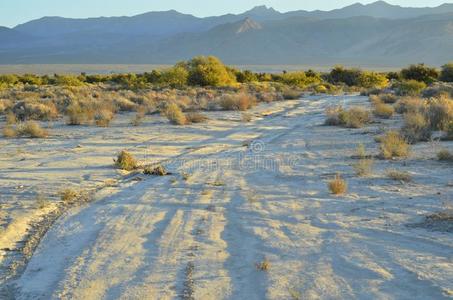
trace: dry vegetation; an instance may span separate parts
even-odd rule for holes
[[[131,171],[137,169],[138,165],[138,163],[134,156],[128,152],[124,150],[118,154],[117,159],[114,160],[115,164],[116,167],[122,170],[129,171]]]
[[[342,178],[340,174],[337,174],[334,179],[328,182],[328,187],[331,193],[335,195],[339,195],[344,194],[347,192],[347,186],[348,188],[346,181]]]

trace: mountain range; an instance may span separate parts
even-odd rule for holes
[[[201,18],[175,11],[151,12],[130,17],[108,17],[81,19],[73,19],[58,17],[46,17],[19,25],[13,28],[0,27],[0,64],[61,63],[101,63],[108,64],[123,63],[128,64],[145,63],[168,64],[197,55],[217,55],[228,64],[305,64],[309,65],[348,64],[363,64],[380,66],[400,66],[410,63],[423,62],[437,66],[453,60],[453,3],[431,8],[406,8],[379,1],[368,5],[357,4],[330,11],[297,11],[282,13],[264,6],[259,6],[241,14],[229,14],[220,16]]]

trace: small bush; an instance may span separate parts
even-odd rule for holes
[[[365,147],[362,143],[357,146],[356,154],[357,152],[357,157],[359,157],[361,159],[367,158],[368,156],[366,152],[366,148]]]
[[[340,124],[346,127],[351,128],[360,128],[364,126],[365,124],[369,123],[371,119],[370,117],[370,113],[366,110],[362,108],[358,107],[354,107],[346,111],[340,111],[339,115],[338,115],[340,122]]]
[[[411,65],[407,68],[401,70],[401,75],[404,79],[409,80],[414,80],[422,82],[429,84],[435,81],[439,77],[439,73],[435,68],[429,67],[423,64],[419,64],[415,65]]]
[[[408,81],[403,81],[395,83],[393,87],[396,91],[398,95],[403,96],[417,96],[427,87],[425,83],[414,80],[406,80]]]
[[[425,101],[420,98],[412,97],[406,97],[401,99],[396,103],[396,106],[395,108],[397,113],[401,114],[415,112],[422,112],[424,109],[425,105]]]
[[[80,125],[84,123],[86,121],[87,117],[86,113],[78,103],[73,103],[67,107],[66,111],[67,117],[68,115],[67,125]]]
[[[343,179],[342,178],[340,174],[337,174],[334,179],[328,182],[328,187],[331,193],[337,195],[343,194],[346,193],[347,189],[347,184],[345,180]]]
[[[171,123],[175,125],[183,125],[187,124],[187,120],[186,117],[179,106],[178,105],[174,103],[170,103],[167,107],[164,112],[164,114]]]
[[[439,151],[437,155],[438,160],[443,161],[448,161],[452,162],[453,160],[453,154],[448,151],[449,150],[444,149],[444,150]]]
[[[37,122],[31,121],[29,121],[24,124],[21,124],[18,129],[18,135],[23,136],[34,138],[45,138],[49,135],[48,134],[47,130],[43,129]]]
[[[396,181],[409,182],[412,180],[412,176],[407,172],[395,170],[388,170],[386,173],[389,178]]]
[[[378,95],[374,95],[370,97],[370,100],[373,102],[382,102],[388,104],[393,104],[397,102],[398,101],[398,97],[396,95],[390,94],[380,94]]]
[[[446,82],[453,82],[453,62],[451,62],[447,64],[442,66],[442,70],[440,76],[440,80]]]
[[[301,92],[299,90],[291,89],[287,88],[282,91],[282,95],[284,99],[290,100],[299,99],[301,96]]]
[[[395,111],[393,107],[393,106],[383,103],[379,103],[375,105],[373,112],[374,115],[378,117],[387,119],[392,117]]]
[[[203,114],[196,112],[185,113],[186,122],[190,124],[191,123],[201,123],[206,122],[209,118]]]
[[[442,98],[431,99],[428,104],[427,113],[430,125],[433,130],[442,130],[447,131],[448,127],[453,120],[453,100],[445,97],[440,97]]]
[[[269,260],[266,257],[264,260],[258,263],[256,263],[256,267],[258,270],[266,272],[270,270],[271,265]]]
[[[124,150],[118,154],[118,155],[116,160],[114,160],[115,164],[116,167],[122,170],[131,171],[138,168],[138,164],[136,160],[133,156],[133,155],[128,152]]]
[[[420,113],[416,112],[414,113],[408,113],[404,115],[404,124],[401,130],[401,132],[405,139],[410,143],[415,143],[419,141],[425,141],[429,140],[431,136],[431,132],[430,125],[425,116]]]
[[[369,175],[372,173],[372,169],[374,164],[374,161],[371,159],[360,159],[358,162],[353,165],[355,171],[357,175],[361,177]]]
[[[386,159],[391,159],[397,157],[403,158],[409,156],[409,146],[406,141],[398,132],[394,131],[389,131],[381,138],[381,142],[380,149],[382,157]]]

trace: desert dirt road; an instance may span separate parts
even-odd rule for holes
[[[419,158],[435,154],[428,144],[415,147],[413,155],[408,161],[376,161],[374,175],[367,178],[357,178],[352,168],[352,156],[358,143],[363,143],[372,154],[377,148],[372,136],[384,127],[395,126],[395,120],[358,129],[349,129],[323,126],[325,108],[341,101],[347,105],[367,102],[367,98],[358,96],[324,96],[292,101],[283,109],[248,123],[237,123],[224,130],[210,130],[209,125],[194,127],[194,132],[211,136],[168,159],[163,163],[173,175],[161,177],[139,175],[98,192],[95,202],[70,211],[57,221],[45,236],[21,277],[16,282],[15,297],[19,299],[332,299],[441,299],[453,297],[453,236],[451,232],[437,232],[410,225],[419,223],[424,214],[440,210],[444,199],[453,196],[449,181],[450,169],[432,160]],[[349,184],[349,193],[344,196],[331,196],[325,183],[340,171]],[[406,169],[414,176],[414,182],[405,184],[391,181],[383,175],[388,168]],[[260,270],[256,264],[268,262],[268,270]],[[149,143],[149,147],[159,143],[158,137]]]

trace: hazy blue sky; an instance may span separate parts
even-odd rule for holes
[[[338,8],[358,2],[358,0],[340,0],[336,1],[328,0],[201,0],[197,1],[191,0],[78,0],[0,0],[0,25],[11,27],[27,21],[45,16],[84,17],[130,15],[151,11],[175,9],[181,12],[188,13],[198,16],[218,15],[228,13],[238,13],[249,9],[257,5],[265,5],[270,6],[280,11],[285,11],[302,9],[307,10],[313,10],[318,9],[327,10]],[[403,6],[437,6],[445,2],[452,3],[453,1],[431,0],[390,0],[386,2]],[[374,2],[374,0],[363,0],[362,3],[369,3]]]

